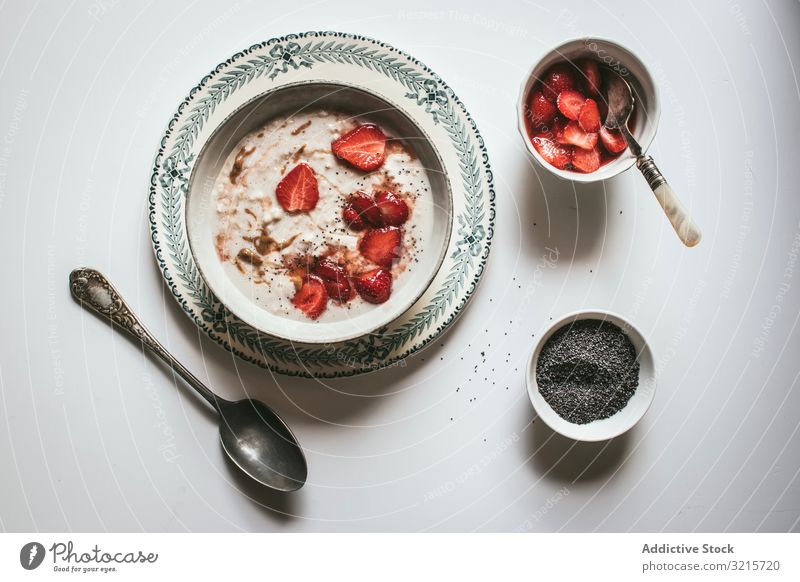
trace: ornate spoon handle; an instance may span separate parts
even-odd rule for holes
[[[142,324],[134,313],[107,279],[99,272],[90,268],[79,268],[72,271],[69,278],[71,293],[82,305],[139,339],[143,345],[163,360],[213,406],[218,410],[218,397],[169,353]]]

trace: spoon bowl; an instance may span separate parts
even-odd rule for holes
[[[635,100],[632,93],[630,86],[627,82],[609,68],[605,68],[606,74],[606,99],[608,110],[604,124],[607,128],[614,129],[627,128],[629,119],[633,110]],[[636,140],[631,138],[634,144],[638,147],[639,151],[633,151],[634,155],[641,155],[641,148]]]
[[[295,438],[286,424],[274,411],[260,401],[251,399],[244,399],[233,402],[221,401],[219,406],[220,420],[219,434],[222,447],[233,462],[243,471],[258,481],[276,490],[287,492],[297,490],[305,483],[307,476],[307,464]]]

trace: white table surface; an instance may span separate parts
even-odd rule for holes
[[[127,2],[114,0],[29,2],[16,0],[0,3],[0,242],[4,265],[0,343],[0,528],[5,530],[146,531],[458,531],[797,530],[800,517],[800,439],[799,432],[800,200],[796,184],[800,145],[798,79],[800,5],[795,2],[624,2],[615,14],[598,2],[454,2],[444,7],[412,0],[400,5],[346,2]],[[166,292],[154,263],[147,226],[146,197],[152,159],[166,123],[184,94],[210,69],[242,47],[282,34],[313,29],[342,30],[376,37],[412,54],[443,76],[467,106],[487,142],[497,190],[497,228],[488,267],[468,310],[445,336],[401,367],[352,379],[325,382],[277,377],[236,359],[198,332]],[[639,54],[658,78],[664,109],[652,153],[705,232],[700,247],[688,251],[679,244],[641,177],[634,170],[604,184],[573,187],[530,165],[517,132],[514,106],[521,77],[541,52],[565,39],[588,34],[616,39]],[[632,319],[648,336],[659,364],[660,381],[653,408],[627,436],[599,445],[574,444],[535,422],[524,384],[525,363],[537,334],[553,315],[595,306],[614,310]],[[80,309],[67,293],[67,273],[80,264],[104,270],[170,350],[225,397],[255,395],[276,408],[292,425],[309,456],[309,482],[295,495],[268,494],[249,485],[223,458],[214,417],[204,404],[130,340]],[[546,265],[547,249],[558,249],[556,265]]]

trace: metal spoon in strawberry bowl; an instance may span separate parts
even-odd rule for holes
[[[650,155],[643,155],[641,146],[632,135],[627,127],[634,103],[634,98],[629,84],[613,70],[605,68],[608,111],[604,124],[607,128],[620,130],[630,150],[636,157],[637,168],[641,171],[679,238],[688,248],[698,244],[701,238],[701,232],[688,214],[675,193],[657,167]]]
[[[106,278],[98,271],[88,268],[79,268],[71,272],[69,279],[71,293],[81,305],[108,320],[116,327],[125,330],[142,342],[144,346],[164,361],[208,402],[220,416],[219,429],[221,445],[228,456],[243,472],[261,484],[273,489],[286,492],[297,490],[303,486],[307,477],[307,464],[302,450],[288,426],[274,411],[261,401],[250,399],[245,399],[232,402],[217,396],[169,353],[141,323],[138,318]]]

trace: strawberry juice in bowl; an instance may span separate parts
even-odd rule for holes
[[[595,38],[581,38],[568,41],[548,52],[536,62],[522,83],[518,104],[518,128],[529,153],[541,166],[561,178],[578,182],[595,182],[613,177],[634,165],[637,159],[627,148],[619,132],[607,130],[603,125],[607,108],[603,80],[612,71],[624,79],[631,87],[635,101],[629,125],[632,134],[646,151],[655,136],[660,114],[660,106],[654,82],[645,65],[629,50],[613,41]]]

